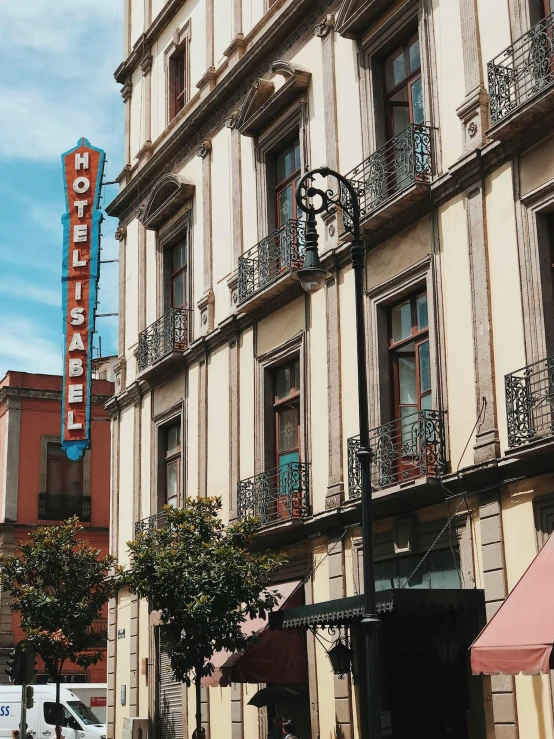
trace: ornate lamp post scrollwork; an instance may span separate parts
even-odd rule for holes
[[[318,239],[315,216],[324,212],[332,215],[337,207],[342,210],[344,229],[353,236],[351,243],[351,260],[354,273],[357,358],[359,427],[360,433],[357,455],[361,470],[361,495],[363,552],[364,606],[365,614],[362,622],[365,640],[365,650],[364,671],[366,720],[364,724],[364,739],[381,739],[379,676],[379,659],[378,644],[380,623],[376,611],[373,540],[373,520],[370,473],[371,455],[369,446],[368,389],[365,354],[364,289],[365,241],[360,238],[360,208],[358,195],[352,184],[345,177],[326,167],[308,171],[299,182],[296,193],[297,206],[307,214],[307,223],[304,265],[296,274],[306,292],[312,293],[321,287],[329,275],[321,264],[317,246]],[[337,192],[329,188],[324,189],[313,186],[315,177],[334,178],[338,184]]]

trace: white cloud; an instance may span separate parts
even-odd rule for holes
[[[61,283],[59,290],[50,289],[45,287],[30,283],[29,281],[11,277],[12,278],[0,280],[0,295],[16,298],[24,299],[28,301],[37,302],[42,304],[61,308]]]
[[[122,0],[11,0],[0,3],[0,68],[11,72],[2,76],[0,86],[0,156],[4,158],[49,161],[58,160],[62,152],[74,146],[78,138],[84,135],[95,145],[111,150],[115,135],[119,141],[122,125],[122,103],[112,73],[121,59]]]
[[[13,316],[3,315],[0,324],[0,377],[4,376],[7,371],[12,370],[16,371],[61,374],[62,364],[62,339],[61,335],[58,343],[45,337],[43,328],[35,321]]]

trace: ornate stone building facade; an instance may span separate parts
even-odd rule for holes
[[[285,549],[290,559],[278,582],[299,611],[281,612],[281,626],[300,628],[304,680],[294,686],[304,699],[278,708],[295,718],[299,737],[358,737],[364,732],[363,667],[359,600],[362,568],[353,278],[347,238],[338,212],[318,219],[321,258],[331,276],[323,290],[307,296],[294,276],[304,257],[305,225],[294,199],[295,184],[308,169],[325,164],[351,179],[359,195],[367,249],[365,302],[378,603],[382,618],[382,705],[384,736],[552,738],[552,691],[548,676],[471,676],[466,651],[481,627],[496,612],[552,529],[554,498],[552,405],[554,194],[554,139],[551,134],[554,85],[553,0],[125,0],[125,60],[116,71],[126,108],[125,155],[120,192],[107,210],[120,219],[119,359],[112,402],[112,549],[124,566],[128,561],[126,542],[155,520],[166,502],[176,506],[187,496],[221,495],[227,521],[255,512],[262,520],[258,546]],[[139,727],[160,738],[191,736],[195,703],[186,689],[172,683],[157,645],[157,617],[123,590],[110,606],[108,736]],[[273,714],[248,704],[259,683],[245,658],[242,668],[203,690],[203,715],[208,738],[266,739]],[[342,680],[333,675],[326,653],[339,630],[355,654],[352,672]]]

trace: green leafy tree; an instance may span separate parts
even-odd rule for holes
[[[113,556],[101,557],[99,551],[78,535],[84,530],[76,516],[59,525],[39,527],[30,532],[28,540],[21,544],[13,556],[0,555],[0,587],[11,595],[10,610],[19,613],[21,626],[32,646],[43,661],[48,675],[56,684],[56,714],[58,724],[61,716],[60,701],[60,677],[65,663],[69,662],[84,668],[97,663],[105,652],[107,630],[99,626],[104,606],[115,593],[116,583],[108,575],[117,562]],[[56,725],[56,737],[61,737],[61,725]]]
[[[215,652],[225,649],[232,652],[245,649],[251,641],[244,636],[241,628],[248,617],[264,617],[276,604],[276,594],[267,590],[273,574],[283,561],[283,557],[251,552],[249,547],[259,527],[258,520],[251,518],[226,526],[220,518],[221,502],[220,498],[186,499],[183,509],[166,508],[164,524],[139,534],[128,546],[131,553],[131,565],[124,579],[130,590],[148,601],[153,609],[159,611],[162,625],[160,632],[161,647],[169,654],[175,679],[190,685],[194,681],[196,692],[196,736],[202,736],[200,701],[201,678],[212,674],[215,668],[211,660]]]

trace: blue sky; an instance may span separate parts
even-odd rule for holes
[[[0,200],[0,378],[9,370],[60,373],[62,369],[61,261],[62,247],[61,219],[64,203],[60,157],[63,152],[73,147],[81,136],[87,137],[93,145],[105,149],[107,157],[106,180],[113,180],[122,168],[123,132],[123,103],[112,73],[122,59],[122,0],[0,0]],[[117,312],[117,267],[116,263],[101,266],[99,313]],[[117,318],[98,318],[96,327],[102,338],[102,354],[116,352]],[[102,259],[117,258],[117,244],[113,237],[117,222],[108,218],[103,224]],[[104,205],[116,195],[117,187],[104,188]]]

